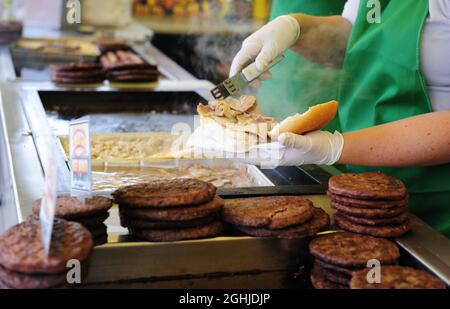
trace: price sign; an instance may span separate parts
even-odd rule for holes
[[[69,151],[71,171],[71,195],[91,195],[92,189],[91,155],[89,122],[89,118],[85,117],[75,121],[71,121],[69,125]]]

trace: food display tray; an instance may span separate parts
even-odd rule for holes
[[[24,67],[38,69],[45,69],[49,64],[58,63],[68,63],[72,62],[83,61],[92,63],[96,62],[100,54],[100,52],[96,45],[87,40],[67,38],[23,38],[11,45],[11,54],[16,68],[19,69]],[[56,46],[52,50],[51,46]],[[45,45],[49,46],[45,48]]]
[[[191,177],[195,177],[195,169],[192,173],[188,173],[190,168],[201,170],[211,170],[211,175],[205,175],[203,179],[215,183],[214,178],[220,183],[222,179],[229,178],[230,182],[225,182],[224,188],[255,187],[269,187],[275,185],[255,166],[226,160],[214,159],[195,159],[191,160],[169,160],[149,162],[142,162],[138,165],[124,164],[113,164],[105,162],[105,165],[93,165],[93,177],[98,183],[98,190],[94,184],[94,192],[97,194],[109,194],[120,186],[120,184],[114,185],[114,179],[121,183],[121,185],[139,183],[164,178]],[[104,187],[108,187],[107,180],[112,179],[113,184],[108,188],[102,189],[101,184],[104,183]],[[121,171],[126,171],[121,175],[114,177]],[[195,178],[202,179],[202,174]],[[222,170],[227,175],[221,175]],[[234,170],[237,174],[232,174]],[[240,181],[244,185],[239,185]]]

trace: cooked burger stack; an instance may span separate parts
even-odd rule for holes
[[[114,199],[119,205],[121,225],[128,228],[131,234],[140,239],[157,242],[215,237],[220,234],[223,228],[219,218],[219,214],[223,207],[223,200],[216,195],[216,187],[209,183],[197,179],[177,178],[128,186],[120,188],[113,193]]]
[[[122,40],[110,39],[97,39],[96,44],[100,50],[102,54],[106,54],[108,52],[113,51],[117,51],[121,50],[126,51],[131,50],[131,47]]]
[[[116,50],[118,51],[110,51],[101,56],[101,62],[106,72],[106,77],[109,81],[116,82],[153,82],[158,80],[159,74],[157,67],[146,62],[132,51]]]
[[[389,266],[385,266],[380,268],[380,282],[378,283],[368,282],[367,277],[370,268],[357,271],[353,275],[350,282],[350,288],[355,289],[445,289],[446,285],[438,278],[424,271],[409,267],[401,266],[391,265]]]
[[[379,172],[370,172],[361,174],[344,174],[331,177],[329,181],[329,185],[328,194],[331,199],[333,208],[337,210],[334,219],[337,226],[344,230],[352,232],[387,238],[399,237],[409,231],[408,193],[404,184],[399,180],[391,177]]]
[[[392,242],[388,240],[369,236],[344,232],[340,232],[318,237],[309,244],[310,252],[315,258],[314,265],[311,274],[311,280],[314,287],[318,289],[348,289],[353,273],[363,269],[366,270],[368,261],[375,259],[379,261],[382,266],[396,264],[400,256],[398,247]]]
[[[92,235],[95,247],[96,246],[103,244],[107,242],[107,227],[103,222],[110,216],[108,211],[112,205],[112,201],[108,198],[100,196],[95,196],[90,198],[86,198],[66,196],[58,196],[56,203],[56,209],[55,216],[70,221],[78,222],[83,225]],[[35,214],[39,214],[41,199],[37,199],[34,204],[33,211]]]
[[[310,200],[299,196],[273,196],[269,197],[242,198],[226,200],[222,215],[223,215],[223,220],[231,225],[236,229],[246,234],[259,237],[277,237],[288,238],[301,237],[315,235],[317,232],[328,229],[330,222],[329,217],[321,208],[315,208]]]
[[[92,63],[78,62],[79,63],[66,64],[52,65],[53,71],[51,80],[55,83],[60,84],[80,84],[101,83],[105,80],[105,75],[103,69],[101,65]]]
[[[67,268],[67,261],[75,259],[81,263],[80,275],[82,280],[86,273],[93,246],[92,238],[88,230],[81,225],[75,222],[69,222],[62,219],[56,218],[53,225],[53,230],[50,249],[48,257],[45,256],[43,247],[41,241],[41,236],[39,220],[38,216],[32,216],[29,220],[14,226],[0,236],[0,288],[7,289],[34,289],[57,288],[66,286],[68,282],[66,276],[68,271],[75,268]]]

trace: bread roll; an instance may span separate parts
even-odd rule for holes
[[[331,101],[326,103],[316,105],[309,108],[305,113],[301,114],[297,114],[293,116],[287,118],[275,126],[269,133],[272,140],[277,140],[280,134],[289,132],[301,135],[312,131],[319,130],[329,123],[336,115],[338,108],[338,101]]]

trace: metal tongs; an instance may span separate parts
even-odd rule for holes
[[[283,54],[274,60],[270,63],[266,70],[260,71],[256,68],[256,64],[254,62],[245,68],[239,73],[232,77],[231,77],[215,87],[215,88],[211,90],[211,93],[215,99],[220,100],[226,99],[228,97],[234,95],[239,92],[243,89],[247,87],[251,82],[255,80],[259,77],[265,72],[271,69],[275,65],[285,58]]]

